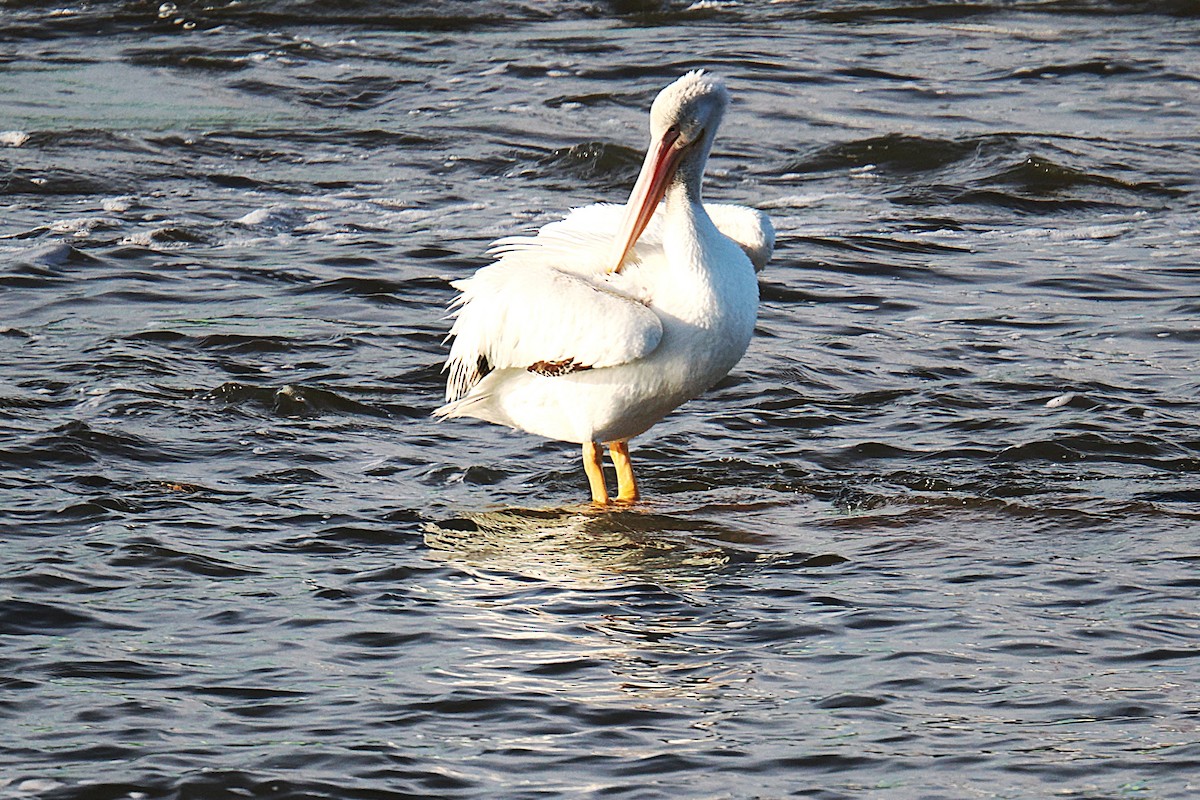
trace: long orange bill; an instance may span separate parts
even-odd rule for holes
[[[673,177],[684,151],[683,147],[676,146],[680,134],[670,129],[656,145],[652,144],[626,206],[626,212],[613,246],[611,266],[606,270],[611,273],[620,271],[627,255],[647,226]]]

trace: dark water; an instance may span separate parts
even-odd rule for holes
[[[656,11],[651,3],[216,3],[10,2],[0,7],[0,680],[0,796],[16,798],[783,798],[1191,798],[1200,796],[1200,109],[1200,17],[1193,3],[715,3]],[[624,198],[638,165],[650,98],[683,70],[705,66],[726,76],[735,100],[711,165],[708,196],[769,209],[780,234],[751,351],[727,381],[634,444],[649,502],[631,511],[590,513],[576,448],[465,421],[435,425],[450,281],[481,265],[490,240],[533,228],[576,204]]]

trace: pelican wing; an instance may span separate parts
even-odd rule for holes
[[[467,279],[452,283],[461,293],[452,306],[456,319],[450,334],[455,339],[445,368],[450,372],[446,393],[448,402],[462,397],[492,369],[524,369],[548,376],[627,363],[646,356],[657,347],[662,335],[661,320],[645,305],[635,269],[605,277],[611,247],[626,207],[620,204],[595,204],[572,210],[564,219],[544,225],[535,236],[511,236],[496,241],[488,251],[499,259]],[[758,271],[772,254],[775,233],[767,216],[752,208],[723,204],[705,204],[715,226],[745,251]],[[662,253],[661,209],[633,247],[626,263],[641,263]]]
[[[446,394],[448,402],[463,396],[492,369],[523,369],[549,376],[627,363],[646,356],[658,346],[662,336],[662,322],[643,302],[594,280],[538,262],[525,247],[453,284],[461,293],[454,303],[455,322],[450,333],[454,338],[446,368],[450,373]]]
[[[535,236],[516,236],[503,238],[493,244],[491,252],[498,254],[519,252],[528,248],[536,248],[543,252],[555,250],[565,256],[574,255],[561,263],[570,264],[570,271],[582,274],[596,274],[608,266],[607,257],[625,211],[625,205],[602,203],[573,209],[564,219],[544,225]],[[751,261],[756,272],[761,272],[774,253],[775,230],[768,216],[755,208],[733,204],[705,203],[704,208],[719,231],[739,245]],[[644,259],[648,253],[662,247],[662,211],[660,207],[635,246],[631,257],[635,261]]]
[[[738,244],[750,260],[756,272],[761,272],[773,255],[775,240],[775,230],[768,216],[756,209],[741,205],[712,203],[705,205],[705,209],[720,232]]]
[[[624,205],[602,203],[574,209],[563,219],[548,223],[539,229],[535,236],[511,236],[502,238],[493,243],[488,252],[507,261],[527,261],[542,265],[553,265],[562,271],[582,276],[596,276],[604,273],[609,265],[609,254],[625,209]],[[648,246],[659,247],[661,243],[644,239],[643,250]]]

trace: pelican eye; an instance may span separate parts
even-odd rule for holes
[[[685,147],[690,144],[690,139],[684,133],[679,124],[675,124],[668,127],[663,136],[673,138],[673,147],[677,149]]]

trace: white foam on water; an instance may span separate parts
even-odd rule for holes
[[[11,147],[21,147],[30,139],[29,135],[25,132],[17,130],[6,131],[0,132],[0,145]]]
[[[137,201],[136,197],[129,195],[119,196],[104,199],[101,204],[102,209],[111,213],[121,213],[129,210]]]
[[[1045,407],[1053,409],[1062,407],[1068,405],[1075,397],[1075,393],[1064,393],[1045,402]]]
[[[115,219],[107,217],[80,217],[60,220],[50,224],[50,232],[70,234],[80,237],[87,237],[95,230],[111,229],[120,227],[121,223]]]
[[[272,220],[273,212],[271,208],[261,208],[248,213],[233,221],[235,224],[247,226],[257,226],[265,224]]]

